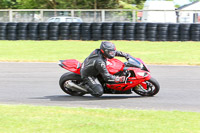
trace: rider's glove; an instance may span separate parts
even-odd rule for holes
[[[123,82],[125,82],[126,77],[124,76],[120,76],[122,77],[116,77],[115,80],[116,83]]]
[[[126,53],[126,56],[125,57],[127,61],[130,57],[130,55]]]

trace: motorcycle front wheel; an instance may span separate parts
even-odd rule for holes
[[[135,86],[132,90],[137,94],[143,96],[152,96],[156,95],[159,91],[160,90],[160,86],[156,79],[155,80],[152,76],[151,79],[147,81],[145,81],[145,82],[147,86],[147,87],[145,90],[142,85],[138,84],[140,85]]]

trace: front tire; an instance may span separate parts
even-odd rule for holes
[[[71,81],[77,84],[80,84],[78,83],[82,82],[82,80],[80,76],[80,75],[73,73],[69,72],[64,74],[60,77],[59,84],[60,86],[63,91],[68,94],[72,96],[82,96],[86,94],[87,93],[77,91],[73,91],[69,88],[67,88],[65,84],[69,81]]]
[[[152,76],[151,79],[147,81],[145,81],[147,86],[147,89],[144,89],[142,85],[140,85],[140,84],[133,88],[133,91],[137,94],[143,96],[152,96],[156,95],[159,91],[160,90],[160,86],[156,79],[155,80]]]

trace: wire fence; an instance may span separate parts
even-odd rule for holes
[[[48,20],[49,19],[53,17],[57,17],[56,22],[63,22],[67,20],[62,20],[59,18],[64,17],[69,17],[73,18],[76,17],[80,18],[82,22],[160,22],[167,23],[165,22],[172,23],[200,23],[200,10],[137,10],[125,9],[99,10],[101,9],[93,10],[82,10],[84,9],[77,10],[59,9],[55,10],[49,9],[13,9],[9,10],[0,10],[0,22],[47,22]]]

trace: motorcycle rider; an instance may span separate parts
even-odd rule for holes
[[[103,88],[98,79],[97,80],[97,75],[99,75],[100,74],[106,82],[112,82],[114,83],[125,82],[125,76],[118,77],[118,76],[111,75],[108,71],[106,67],[106,63],[107,59],[111,59],[115,57],[116,56],[124,57],[127,59],[128,59],[130,55],[126,53],[124,53],[120,51],[116,51],[116,49],[115,45],[111,42],[107,41],[103,41],[100,46],[100,49],[96,49],[86,58],[81,67],[81,76],[84,81],[85,85],[85,86],[88,90],[93,96],[98,97],[102,95],[103,93]]]

